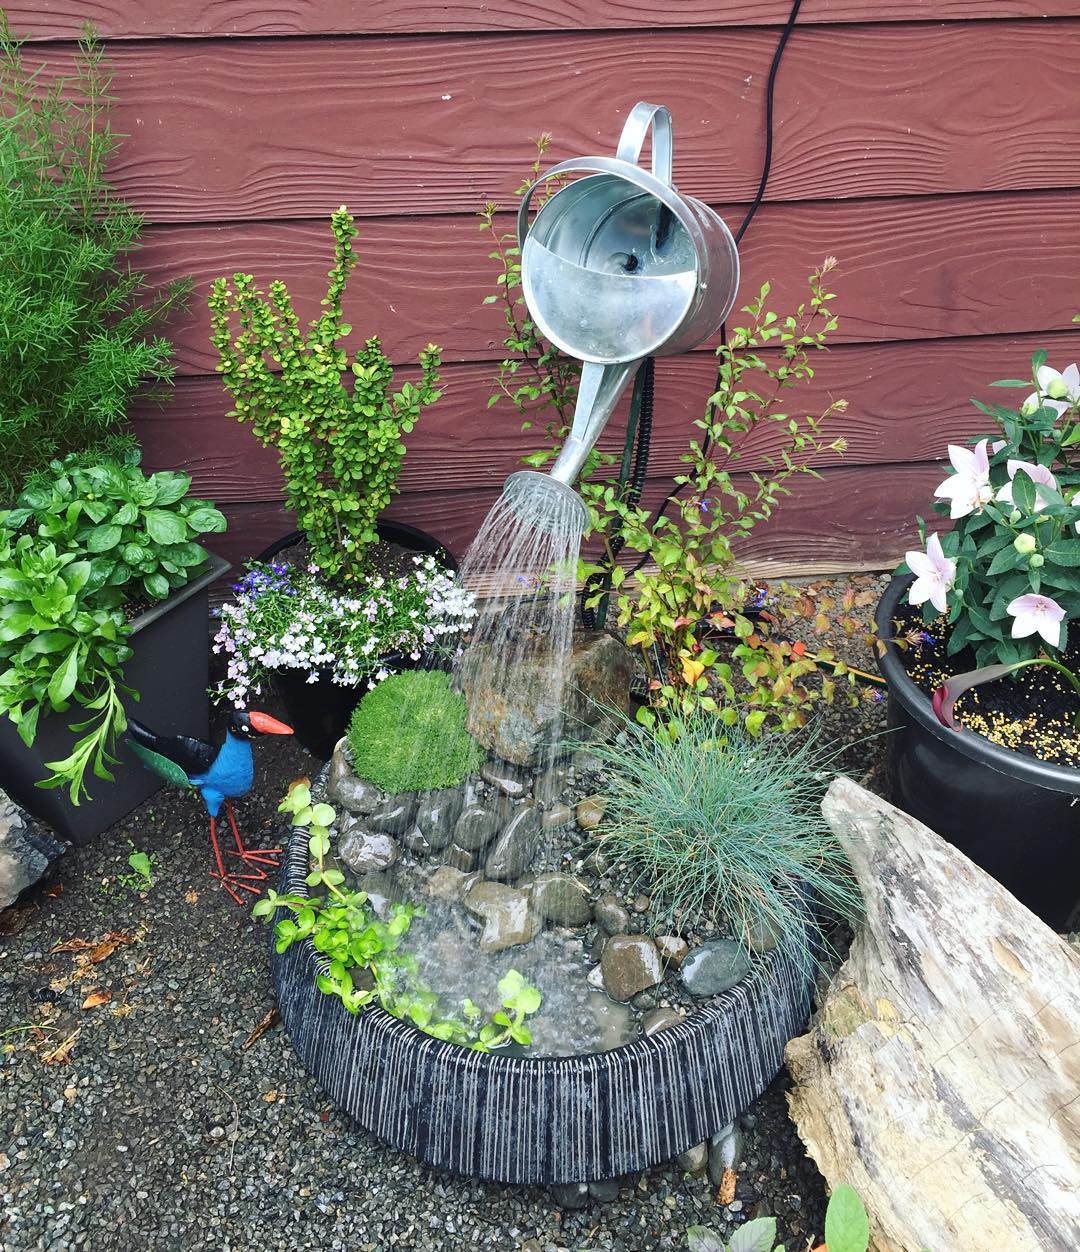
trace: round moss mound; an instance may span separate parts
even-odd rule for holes
[[[466,706],[464,697],[450,688],[449,675],[441,671],[411,671],[389,676],[361,699],[353,714],[347,734],[355,772],[388,793],[436,790],[456,786],[483,763],[485,752],[465,730]]]

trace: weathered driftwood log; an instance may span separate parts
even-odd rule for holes
[[[800,1134],[829,1183],[849,1182],[861,1193],[871,1217],[872,1248],[885,1252],[1076,1252],[1080,1247],[1080,955],[974,864],[927,828],[845,778],[834,783],[823,805],[827,818],[847,848],[867,903],[867,917],[808,1034],[791,1042],[786,1053],[795,1084],[788,1101]],[[1024,837],[1022,814],[1016,814],[1016,838]]]

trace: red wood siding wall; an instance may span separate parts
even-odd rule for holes
[[[153,0],[17,0],[8,13],[45,59],[63,65],[82,20],[91,18],[106,37],[116,73],[116,128],[128,134],[115,180],[150,222],[144,263],[159,277],[192,272],[198,287],[193,313],[175,326],[180,379],[167,408],[140,405],[136,421],[151,466],[184,466],[231,517],[225,554],[240,559],[286,529],[274,456],[230,420],[208,341],[205,294],[212,277],[239,269],[286,280],[312,313],[329,259],[328,213],[345,201],[360,219],[360,264],[350,287],[349,317],[358,337],[379,331],[395,361],[408,364],[430,339],[445,346],[445,397],[414,431],[394,514],[428,528],[462,552],[505,476],[535,444],[508,406],[486,409],[501,334],[498,311],[481,303],[495,275],[474,213],[489,198],[509,210],[537,132],[553,132],[552,158],[612,151],[625,111],[638,98],[668,103],[676,121],[676,182],[737,224],[757,182],[762,157],[765,78],[789,0],[501,0],[424,3],[419,0]],[[776,152],[767,201],[743,241],[744,298],[769,278],[779,310],[800,299],[804,277],[827,253],[837,255],[841,331],[814,384],[816,404],[843,395],[851,406],[835,430],[849,441],[845,456],[824,458],[821,481],[806,480],[752,545],[755,555],[787,562],[889,563],[905,546],[938,478],[945,445],[983,427],[969,401],[1044,345],[1059,368],[1080,356],[1080,206],[1080,0],[806,0],[783,62],[776,98]],[[658,499],[711,384],[712,354],[706,350],[659,364],[651,496]],[[742,466],[755,469],[773,444],[765,435],[748,447]]]

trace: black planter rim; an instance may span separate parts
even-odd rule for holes
[[[944,726],[934,714],[930,698],[908,675],[897,647],[892,641],[892,624],[902,596],[913,581],[913,575],[898,575],[893,578],[880,599],[875,615],[877,636],[885,642],[886,650],[878,659],[878,666],[888,685],[890,695],[911,719],[943,745],[989,768],[1027,784],[1066,794],[1080,795],[1080,769],[1044,762],[1035,757],[1000,746],[969,730],[954,730]]]
[[[453,553],[440,541],[423,530],[405,523],[386,518],[376,523],[376,528],[381,538],[413,547],[419,553],[436,556],[450,572],[457,572],[458,565]],[[294,530],[275,541],[257,555],[256,560],[266,562],[306,538],[305,531]]]
[[[213,553],[208,553],[208,560],[206,569],[182,587],[176,589],[165,599],[149,607],[131,621],[128,634],[134,635],[162,617],[181,603],[204,589],[231,569],[230,562]]]

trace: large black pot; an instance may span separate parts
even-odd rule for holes
[[[886,737],[886,776],[890,800],[934,830],[988,872],[1049,925],[1063,931],[1080,906],[1080,770],[1043,762],[1034,757],[996,745],[970,730],[954,730],[943,726],[932,711],[930,699],[908,676],[897,648],[889,642],[879,664],[889,688],[889,733]],[[876,624],[879,637],[887,641],[896,633],[893,624],[911,577],[893,578],[877,607]]]
[[[321,760],[328,760],[335,745],[345,732],[353,710],[370,685],[343,686],[333,683],[330,670],[320,670],[317,682],[308,683],[308,671],[282,669],[275,671],[273,678],[275,688],[285,707],[287,718],[297,739],[305,749]],[[446,568],[452,571],[458,568],[453,556],[437,539],[414,527],[395,521],[381,521],[376,525],[381,540],[424,555],[433,555]],[[295,531],[272,544],[256,559],[267,562],[304,539],[303,532]],[[411,663],[398,652],[379,657],[381,663],[396,670],[411,667]]]
[[[208,738],[209,717],[208,686],[208,587],[229,569],[229,563],[213,555],[205,572],[133,620],[129,640],[133,654],[123,668],[124,683],[140,694],[138,701],[124,700],[127,711],[160,733]],[[147,770],[123,743],[119,743],[113,783],[86,775],[90,796],[73,807],[64,788],[43,790],[34,784],[50,774],[44,762],[68,756],[75,738],[68,725],[82,719],[82,710],[75,705],[68,713],[42,716],[31,748],[24,746],[11,720],[0,717],[0,785],[17,803],[73,843],[84,844],[130,812],[162,786],[161,778]]]
[[[373,1005],[351,1016],[338,999],[317,990],[316,978],[329,964],[307,939],[278,954],[271,945],[272,976],[283,1023],[300,1060],[336,1104],[388,1145],[431,1165],[457,1174],[508,1183],[567,1183],[615,1178],[663,1163],[720,1131],[766,1089],[781,1067],[785,1045],[806,1026],[811,983],[775,950],[766,956],[761,970],[673,1026],[611,1051],[573,1057],[527,1058],[476,1052],[433,1038]],[[290,840],[283,869],[281,891],[308,896],[309,847],[306,831],[297,831]]]

